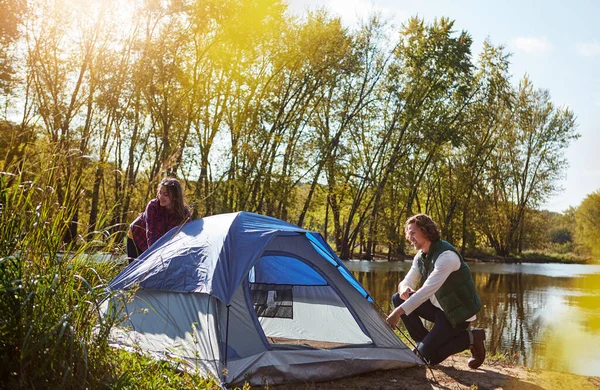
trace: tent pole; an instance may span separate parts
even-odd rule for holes
[[[228,344],[229,328],[230,306],[232,305],[227,305],[226,308],[227,308],[226,323],[226,334],[225,343],[224,364],[224,368],[222,372],[223,378],[223,383],[225,383],[227,374],[228,374],[227,368],[228,356]]]

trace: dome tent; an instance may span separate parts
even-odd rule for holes
[[[375,370],[412,366],[419,363],[418,359],[398,338],[375,309],[371,298],[318,233],[308,231],[278,219],[246,212],[208,216],[170,231],[127,267],[110,283],[109,288],[114,291],[136,288],[133,298],[125,302],[116,294],[101,307],[105,316],[114,311],[128,313],[122,323],[111,330],[111,345],[140,350],[157,358],[182,362],[195,372],[216,378],[223,384],[243,383],[260,384],[330,380]]]

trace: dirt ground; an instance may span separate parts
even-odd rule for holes
[[[423,389],[502,389],[535,390],[543,389],[550,390],[575,389],[579,390],[600,389],[600,377],[587,377],[564,373],[536,370],[497,362],[485,363],[477,370],[470,370],[467,365],[467,357],[457,355],[449,358],[441,364],[430,369],[424,366],[384,371],[379,371],[329,382],[268,386],[269,389],[303,390],[322,389]]]

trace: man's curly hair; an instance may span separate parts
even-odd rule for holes
[[[411,224],[415,224],[431,242],[437,241],[441,238],[439,229],[437,225],[428,215],[424,214],[416,214],[407,219],[405,226],[405,235],[408,240],[408,226]]]

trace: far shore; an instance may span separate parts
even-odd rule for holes
[[[588,259],[574,258],[567,258],[565,259],[541,255],[543,256],[531,257],[499,257],[494,256],[484,257],[465,257],[465,261],[469,262],[498,263],[517,264],[524,263],[550,263],[573,264],[591,264],[591,261]]]
[[[595,263],[590,258],[586,258],[575,255],[553,255],[531,252],[533,253],[525,253],[520,256],[511,256],[505,257],[490,255],[467,255],[464,257],[465,261],[475,263],[505,263],[509,264],[532,263],[550,263],[573,264],[591,264]],[[414,255],[391,256],[388,260],[388,255],[384,253],[378,253],[374,255],[372,260],[377,261],[412,261]]]

